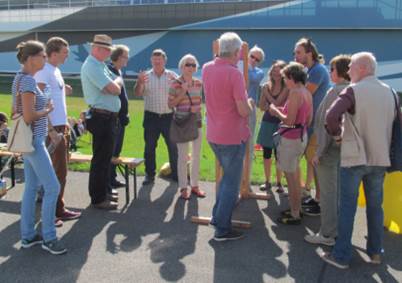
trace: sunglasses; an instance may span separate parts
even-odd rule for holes
[[[194,63],[187,63],[186,62],[185,67],[191,67],[196,68],[197,65]]]
[[[256,62],[260,62],[261,60],[255,56],[251,54],[250,57],[256,61]]]
[[[156,51],[158,52],[154,52],[153,51],[152,56],[162,56],[163,55],[162,52],[160,52]]]

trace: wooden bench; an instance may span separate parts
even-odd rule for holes
[[[137,198],[137,177],[136,168],[144,162],[144,158],[138,158],[120,157],[112,161],[117,167],[119,171],[125,180],[126,202],[128,204],[130,199],[129,186],[129,178],[130,174],[133,175],[134,200]],[[15,185],[15,164],[17,155],[13,153],[0,148],[0,161],[2,157],[8,158],[12,158],[10,162],[10,169],[11,185],[6,189],[12,189]],[[90,163],[93,155],[87,155],[83,154],[71,153],[69,161],[71,163]]]
[[[111,161],[115,164],[125,180],[126,200],[127,205],[130,199],[129,192],[129,174],[133,175],[134,199],[138,198],[137,197],[137,179],[136,168],[144,162],[144,158],[138,158],[120,157]],[[83,154],[71,153],[69,161],[71,163],[87,163],[91,162],[92,155],[87,155]]]
[[[0,162],[1,162],[3,158],[7,158],[8,162],[9,160],[10,173],[11,183],[8,187],[7,185],[7,190],[8,190],[12,189],[15,185],[16,181],[15,180],[15,166],[16,160],[19,155],[17,155],[11,152],[6,151],[1,149],[2,148],[0,145]],[[4,164],[4,166],[7,166],[7,164]],[[4,168],[0,168],[1,171]],[[0,178],[4,176],[0,175]]]

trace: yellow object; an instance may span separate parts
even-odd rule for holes
[[[399,234],[402,234],[402,172],[394,172],[396,173],[386,174],[384,182],[384,199],[383,203],[384,215],[384,226],[388,228],[389,231]]]
[[[398,234],[402,234],[402,172],[394,172],[396,173],[387,174],[385,175],[384,184],[384,198],[383,202],[384,218],[384,226],[390,231]],[[359,188],[359,192],[358,203],[359,207],[366,207],[366,201],[362,183]]]
[[[171,170],[169,162],[165,162],[167,163],[164,163],[160,169],[159,174],[159,175],[164,177],[165,176],[169,176],[167,175],[171,174]]]
[[[364,194],[363,184],[361,183],[359,188],[358,205],[360,207],[365,207],[366,205],[365,192]]]

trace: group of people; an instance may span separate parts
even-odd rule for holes
[[[219,241],[236,240],[244,237],[243,233],[232,228],[231,217],[238,198],[245,154],[248,145],[252,155],[255,134],[263,150],[265,182],[260,189],[270,192],[272,156],[276,159],[276,186],[279,193],[285,192],[281,180],[284,173],[287,182],[289,197],[289,209],[282,212],[277,222],[294,226],[301,223],[303,215],[321,215],[321,228],[316,234],[306,235],[305,240],[310,243],[334,246],[331,253],[322,255],[323,260],[339,268],[347,268],[351,258],[351,237],[360,181],[363,181],[367,202],[368,234],[367,251],[373,263],[381,263],[383,231],[382,188],[386,168],[390,165],[389,150],[395,105],[391,89],[375,77],[377,63],[374,55],[368,52],[336,56],[329,62],[330,72],[326,68],[314,42],[307,38],[302,38],[295,43],[294,62],[274,61],[268,72],[268,81],[261,85],[264,75],[259,66],[264,60],[265,52],[256,45],[248,52],[249,70],[249,82],[247,86],[238,65],[242,44],[241,38],[234,32],[220,35],[218,56],[203,66],[201,79],[194,78],[200,64],[193,54],[185,54],[178,63],[179,75],[166,68],[167,54],[161,49],[153,50],[150,58],[152,69],[139,73],[133,94],[144,98],[144,115],[143,119],[145,171],[144,186],[153,185],[156,174],[156,149],[159,137],[163,136],[168,150],[171,172],[168,178],[177,181],[181,199],[188,200],[192,195],[203,198],[207,195],[199,186],[199,167],[203,125],[206,121],[206,138],[223,170],[210,223],[215,229],[214,240]],[[19,44],[17,57],[22,66],[13,83],[13,112],[23,114],[24,120],[32,125],[35,151],[24,155],[25,190],[21,210],[21,227],[22,247],[26,248],[41,243],[44,249],[54,254],[66,253],[66,248],[57,240],[55,224],[80,217],[80,213],[68,210],[64,206],[63,196],[67,172],[69,136],[65,96],[72,92],[72,88],[65,84],[58,67],[68,56],[68,42],[61,38],[53,37],[45,45],[37,41],[29,41]],[[114,159],[119,157],[129,119],[127,93],[121,71],[128,63],[130,49],[124,45],[112,45],[112,38],[102,33],[93,37],[90,54],[81,67],[81,79],[84,97],[89,107],[85,115],[85,127],[92,135],[92,158],[89,176],[89,194],[93,208],[109,210],[118,208],[118,194],[114,188],[122,185],[116,178]],[[173,143],[170,136],[172,118],[194,113],[198,137],[188,142]],[[42,236],[34,231],[35,194],[40,183],[44,190],[42,206]],[[50,155],[46,149],[46,142],[54,142],[53,131],[64,138]],[[300,160],[305,154],[308,166],[306,183],[301,182]],[[264,112],[257,135],[256,107]],[[314,197],[303,197],[303,192],[309,196],[314,179],[316,192]],[[206,117],[202,117],[202,93],[205,99]],[[191,147],[191,164],[189,172],[186,165]]]

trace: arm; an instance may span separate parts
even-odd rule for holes
[[[121,91],[122,83],[123,85],[122,78],[120,77],[118,77],[116,78],[108,84],[102,89],[103,93],[116,96],[120,95]]]
[[[259,100],[258,107],[263,111],[267,111],[269,107],[269,103],[267,103],[267,98],[269,95],[267,89],[268,86],[266,85],[265,84],[262,88],[261,92],[261,96]]]
[[[145,89],[145,84],[148,80],[148,76],[147,76],[146,72],[142,72],[138,74],[138,77],[136,83],[134,87],[134,92],[135,96],[143,96]]]
[[[47,114],[53,110],[53,106],[49,103],[47,106],[44,110],[40,111],[36,111],[34,110],[35,102],[35,97],[34,93],[28,92],[26,92],[21,94],[21,95],[23,114],[24,121],[28,124],[30,124],[35,121],[43,117],[49,115]]]
[[[284,114],[273,104],[270,105],[270,113],[274,116],[278,117],[284,124],[290,126],[294,125],[294,123],[296,119],[298,107],[299,104],[297,95],[295,95],[293,91],[290,91],[288,101],[288,111],[287,115]]]
[[[282,92],[281,92],[277,98],[274,103],[277,107],[278,106],[284,105],[284,104],[288,98],[289,92],[290,91],[286,88],[284,88]]]
[[[40,83],[37,83],[38,86],[41,91],[43,92],[46,87],[46,84],[44,83],[38,82]]]
[[[252,111],[252,110],[254,106],[253,103],[255,102],[250,98],[246,100],[240,100],[236,101],[236,104],[237,110],[240,116],[246,118],[244,117],[248,117]]]
[[[310,95],[314,95],[316,91],[317,90],[319,85],[314,83],[308,82],[307,82],[306,86],[307,90],[312,94]]]
[[[344,91],[342,91],[338,98],[334,102],[326,112],[326,128],[329,135],[334,136],[340,136],[342,132],[341,126],[342,122],[342,115],[347,112],[354,114],[354,109],[355,101],[353,89],[351,87],[347,87]]]
[[[178,105],[182,100],[186,98],[186,90],[179,85],[179,83],[175,82],[169,90],[168,107],[171,108],[172,108]]]

